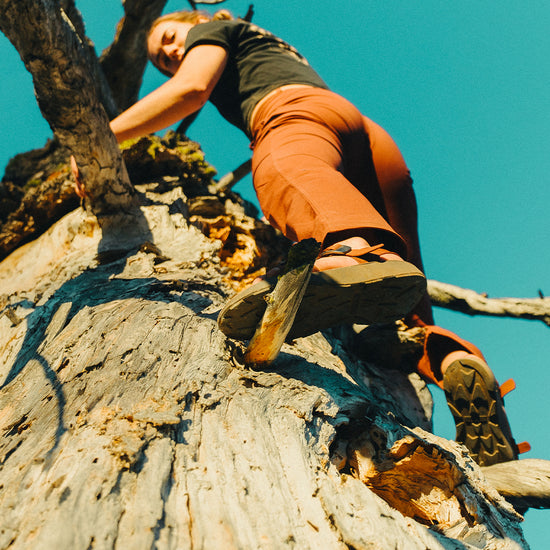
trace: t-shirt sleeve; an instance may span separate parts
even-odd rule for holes
[[[221,21],[217,22],[211,22],[199,24],[191,28],[186,39],[185,46],[185,54],[194,47],[200,45],[218,45],[230,52],[231,48],[229,33],[226,25]]]

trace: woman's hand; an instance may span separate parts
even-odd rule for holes
[[[80,173],[75,157],[71,154],[70,159],[71,172],[75,182],[75,191],[78,197],[85,199],[88,195],[88,194],[82,181]]]

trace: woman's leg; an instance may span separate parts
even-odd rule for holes
[[[419,373],[445,390],[448,404],[454,418],[457,430],[456,440],[468,447],[473,458],[482,466],[516,459],[519,453],[529,449],[529,444],[516,445],[505,412],[500,387],[478,348],[449,331],[434,325],[430,301],[427,293],[409,318],[412,325],[426,326],[426,335],[423,355],[418,366]],[[369,119],[364,118],[365,128],[369,136],[373,161],[384,200],[385,207],[390,224],[403,238],[407,246],[407,259],[423,270],[417,225],[417,206],[409,171],[397,146],[387,132]]]
[[[267,127],[254,145],[253,168],[253,179],[260,204],[267,219],[290,239],[295,241],[313,237],[325,247],[351,237],[360,237],[372,244],[383,242],[387,248],[400,254],[406,254],[402,239],[386,220],[382,196],[377,184],[372,159],[358,152],[368,150],[368,138],[363,129],[362,116],[355,107],[335,94],[321,90],[314,97],[301,98],[298,105],[294,102],[290,105],[273,106],[265,115]],[[355,172],[371,174],[372,189],[360,189],[351,180]]]
[[[369,136],[372,157],[390,225],[403,237],[407,247],[407,259],[423,271],[418,231],[417,212],[417,205],[409,170],[397,146],[389,134],[381,127],[364,116],[365,130]],[[432,310],[428,294],[426,294],[407,320],[413,326],[427,326],[425,353],[419,364],[419,371],[431,381],[436,383],[442,387],[444,370],[449,363],[446,359],[451,353],[459,351],[483,359],[481,352],[472,344],[461,339],[451,332],[434,325]]]
[[[364,131],[362,115],[354,106],[339,96],[325,90],[316,90],[304,96],[302,92],[278,96],[279,104],[263,104],[254,138],[253,177],[260,204],[267,219],[290,239],[296,241],[313,238],[322,244],[324,251],[333,244],[343,245],[329,251],[331,256],[318,259],[291,331],[291,337],[303,336],[341,323],[360,324],[384,323],[401,318],[412,309],[425,289],[425,279],[420,270],[394,253],[405,253],[405,244],[378,209],[385,209],[372,162],[359,152],[368,150],[368,137]],[[264,296],[272,284],[265,281],[244,290],[229,301],[218,317],[219,326],[226,334],[246,338],[254,329],[265,307]],[[366,193],[349,180],[354,171],[364,173],[370,170],[372,189]],[[382,253],[382,259],[395,261],[360,261],[352,254],[378,256]],[[378,249],[356,250],[384,242],[385,253]]]
[[[364,126],[369,137],[371,153],[378,183],[380,187],[389,223],[398,234],[402,237],[406,244],[407,252],[406,259],[424,271],[421,255],[418,228],[417,204],[410,172],[400,151],[393,139],[383,128],[368,118],[364,116]],[[424,324],[433,325],[434,321],[429,296],[426,294],[413,312]]]

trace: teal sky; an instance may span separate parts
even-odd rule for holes
[[[536,297],[539,290],[550,296],[549,210],[550,108],[550,4],[541,0],[496,2],[464,0],[457,2],[395,0],[386,2],[367,0],[337,3],[326,0],[256,0],[254,22],[274,32],[298,48],[333,90],[350,99],[368,116],[386,128],[398,143],[412,172],[419,204],[421,241],[428,277],[487,293],[493,297]],[[500,382],[513,377],[518,387],[505,401],[516,441],[528,440],[534,449],[522,457],[550,459],[550,430],[547,406],[550,383],[550,329],[539,322],[470,317],[437,309],[437,322],[480,346]],[[0,166],[2,172],[11,155],[43,145],[51,132],[37,109],[30,78],[11,44],[0,34],[0,68],[5,81],[0,90],[1,133]],[[203,145],[208,161],[216,167],[221,176],[251,156],[245,136],[222,120],[213,108],[206,108],[188,134]],[[123,8],[114,0],[76,0],[98,52],[110,43]],[[546,549],[549,512],[531,510],[526,514],[525,534],[533,550]],[[436,402],[435,432],[452,439],[455,427],[438,390],[433,391]],[[149,67],[143,88],[145,94],[165,80]],[[229,0],[223,5],[237,15],[245,14],[249,1]],[[249,178],[238,185],[236,190],[250,200],[255,200]],[[188,7],[186,2],[170,0],[166,12]]]

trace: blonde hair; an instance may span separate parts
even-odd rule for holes
[[[149,29],[147,37],[149,37],[158,24],[167,21],[173,21],[196,24],[202,19],[207,19],[208,21],[229,20],[234,19],[232,15],[228,10],[223,9],[217,11],[212,15],[205,11],[199,10],[195,10],[191,11],[187,10],[179,11],[163,15],[158,18],[154,21]]]

